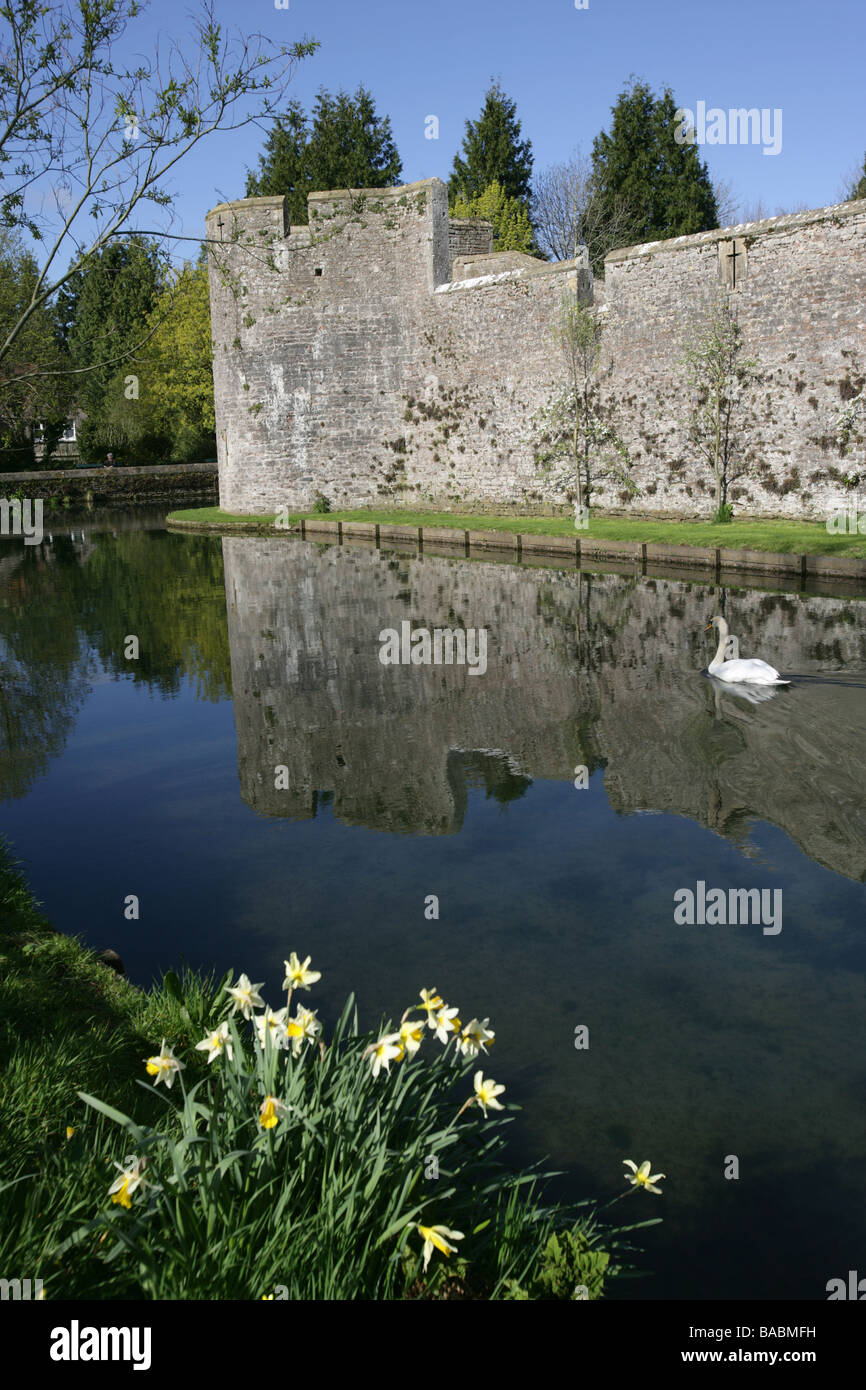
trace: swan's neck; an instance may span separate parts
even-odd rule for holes
[[[718,666],[723,664],[725,659],[725,652],[727,637],[727,629],[719,626],[719,642],[717,650],[711,666]]]

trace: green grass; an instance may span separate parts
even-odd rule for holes
[[[781,553],[838,555],[866,559],[866,536],[830,534],[823,523],[782,520],[737,520],[724,524],[705,522],[636,519],[593,515],[588,529],[578,534],[608,540],[733,549],[750,549]],[[356,509],[331,512],[324,516],[310,512],[294,514],[290,519],[358,521],[518,533],[569,536],[575,535],[573,517],[497,516],[392,509]],[[171,512],[168,519],[230,527],[273,526],[275,514],[253,517],[221,512],[219,506]]]

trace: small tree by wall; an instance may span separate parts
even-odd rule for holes
[[[714,479],[715,521],[729,521],[732,515],[730,493],[733,483],[751,470],[744,458],[740,430],[746,388],[759,376],[759,361],[743,356],[741,330],[727,297],[720,295],[711,299],[691,323],[685,337],[682,362],[685,380],[690,396],[689,414],[686,423],[689,442],[695,446],[710,468]]]
[[[574,487],[576,525],[588,512],[594,486],[603,477],[614,477],[631,495],[638,491],[631,474],[631,464],[627,450],[610,419],[604,419],[601,409],[599,373],[602,327],[599,317],[579,302],[575,293],[563,296],[553,328],[553,337],[564,358],[566,382],[564,387],[537,419],[541,427],[541,437],[536,447],[536,462],[550,471],[557,463],[564,464],[564,476]]]

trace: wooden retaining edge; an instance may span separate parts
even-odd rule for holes
[[[473,550],[505,551],[520,561],[524,555],[564,556],[576,564],[596,560],[627,561],[643,568],[648,564],[705,569],[778,574],[801,579],[827,577],[866,581],[866,561],[854,557],[813,554],[796,554],[650,543],[606,541],[600,538],[470,530],[329,520],[301,519],[300,536],[341,542],[354,537],[375,540],[377,547],[383,542],[411,542],[423,550],[424,543],[458,546],[468,554]],[[178,529],[218,530],[225,534],[249,532],[268,534],[274,528],[257,524],[251,517],[249,527],[180,521],[168,523]]]

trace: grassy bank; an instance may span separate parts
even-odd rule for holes
[[[822,554],[866,558],[866,535],[830,534],[822,523],[781,520],[737,520],[722,525],[710,522],[672,521],[592,516],[588,529],[579,535],[614,541],[636,541],[646,543],[757,550],[794,554]],[[357,509],[329,512],[326,519],[447,528],[561,536],[575,536],[573,517],[496,516],[389,509]],[[172,512],[168,519],[231,528],[274,526],[275,514],[254,517],[225,513],[218,506]],[[292,514],[291,523],[318,516],[311,512]]]
[[[629,1233],[658,1220],[649,1197],[638,1196],[632,1225],[601,1224],[596,1206],[547,1206],[542,1172],[513,1173],[504,1161],[504,1131],[517,1108],[496,1098],[506,1089],[489,1078],[487,1048],[494,1040],[487,1021],[461,1024],[439,997],[408,1008],[396,1026],[385,1020],[379,1033],[361,1034],[351,997],[328,1039],[306,1001],[319,976],[290,956],[287,1007],[272,1012],[244,975],[236,985],[170,975],[148,992],[137,990],[109,970],[78,942],[52,932],[6,848],[0,845],[0,1189],[4,1217],[0,1239],[0,1276],[42,1281],[47,1298],[597,1298],[612,1281],[634,1271]],[[624,1189],[618,1173],[613,1201],[638,1193],[643,1179]]]

